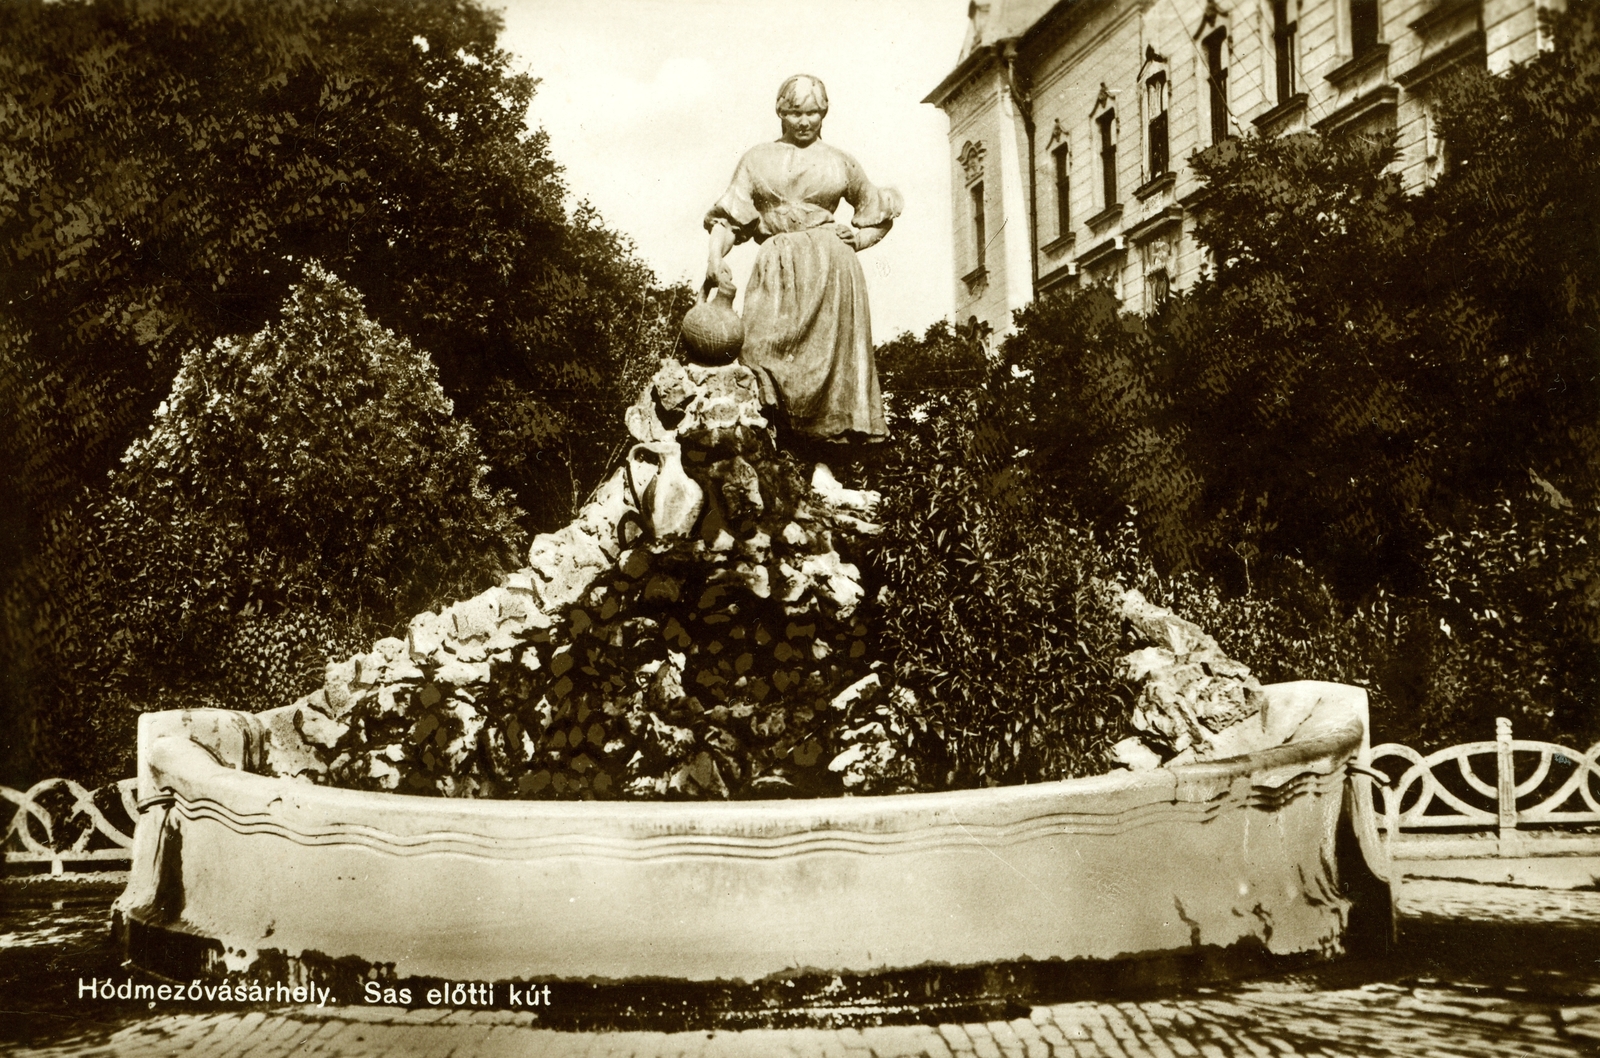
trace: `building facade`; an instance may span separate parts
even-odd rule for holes
[[[1092,282],[1110,287],[1132,311],[1151,312],[1172,290],[1194,281],[1205,262],[1193,235],[1194,196],[1201,184],[1185,159],[1223,140],[1251,132],[1396,132],[1397,170],[1408,187],[1426,186],[1442,166],[1442,148],[1431,124],[1431,91],[1442,73],[1466,63],[1500,73],[1546,46],[1535,0],[973,0],[966,41],[956,67],[926,99],[949,116],[955,266],[954,319],[977,318],[1002,334],[1010,329],[1012,312],[1049,291]]]

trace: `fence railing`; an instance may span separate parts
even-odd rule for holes
[[[1405,837],[1431,846],[1438,853],[1470,854],[1471,842],[1440,840],[1463,832],[1495,837],[1498,856],[1519,856],[1588,851],[1589,844],[1600,855],[1600,833],[1562,842],[1571,830],[1600,832],[1600,742],[1583,752],[1551,742],[1514,739],[1510,719],[1497,718],[1495,740],[1450,746],[1425,756],[1407,746],[1390,743],[1372,749],[1372,767],[1390,778],[1387,787],[1374,782],[1374,810],[1391,849],[1404,856],[1400,848]]]
[[[135,779],[127,779],[94,792],[69,779],[45,779],[23,792],[0,785],[0,802],[12,809],[0,844],[6,863],[49,864],[51,874],[63,874],[67,863],[95,868],[111,868],[131,861],[132,831],[138,812]]]

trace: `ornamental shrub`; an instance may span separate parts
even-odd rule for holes
[[[131,768],[133,719],[144,708],[208,705],[254,710],[286,704],[320,682],[325,661],[345,654],[439,600],[468,596],[515,563],[523,539],[508,494],[490,491],[473,431],[455,418],[428,355],[367,318],[359,294],[315,264],[307,266],[273,322],[249,338],[223,340],[189,351],[148,432],[130,446],[109,482],[58,519],[27,583],[39,585],[8,600],[13,613],[31,614],[24,654],[39,762],[45,770],[93,781],[120,778]]]
[[[895,436],[880,465],[866,467],[868,481],[883,493],[882,533],[870,547],[870,583],[879,587],[878,645],[897,685],[916,694],[921,718],[938,738],[920,740],[923,774],[936,785],[963,787],[1047,780],[1102,772],[1109,766],[1104,750],[1126,735],[1132,696],[1113,676],[1114,662],[1129,648],[1115,604],[1113,581],[1136,587],[1148,573],[1136,560],[1136,549],[1113,546],[1040,483],[1023,442],[1038,411],[1029,403],[997,399],[1007,371],[984,355],[976,329],[935,325],[919,342],[906,336],[884,346]]]

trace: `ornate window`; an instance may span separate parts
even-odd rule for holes
[[[966,180],[969,184],[983,177],[984,170],[985,150],[983,144],[969,141],[964,144],[962,151],[958,154],[957,159],[963,168]]]
[[[1217,144],[1229,138],[1230,116],[1228,98],[1228,77],[1227,54],[1228,36],[1226,28],[1220,28],[1203,39],[1203,49],[1207,71],[1210,143]]]
[[[1296,46],[1297,22],[1291,19],[1291,0],[1272,0],[1273,34],[1276,83],[1276,99],[1279,104],[1287,103],[1294,94],[1296,87]]]
[[[1107,109],[1096,118],[1098,128],[1101,177],[1104,208],[1109,209],[1117,204],[1117,167],[1116,114],[1114,109]]]
[[[1057,237],[1063,237],[1071,232],[1070,187],[1070,150],[1068,142],[1062,142],[1052,151],[1057,217]]]
[[[1149,179],[1157,179],[1169,170],[1169,136],[1168,113],[1169,83],[1166,71],[1158,71],[1145,80],[1145,94]]]

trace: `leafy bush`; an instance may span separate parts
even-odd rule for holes
[[[871,584],[881,585],[880,643],[897,685],[916,693],[922,717],[937,738],[917,745],[929,757],[923,769],[937,784],[959,786],[1035,781],[1102,772],[1107,765],[1104,749],[1125,735],[1131,700],[1111,672],[1126,643],[1110,585],[1129,565],[1042,487],[1019,443],[1037,408],[996,398],[1006,372],[984,358],[976,333],[935,325],[920,342],[905,335],[887,348],[890,406],[911,411],[897,416],[891,453],[868,473],[885,498],[880,516],[885,528],[870,550]]]
[[[186,350],[264,326],[307,260],[320,260],[365,293],[371,316],[431,354],[457,414],[478,427],[494,486],[511,488],[535,525],[562,524],[615,455],[612,425],[673,340],[692,295],[683,284],[663,289],[629,244],[585,205],[573,206],[544,134],[524,122],[537,82],[496,45],[500,17],[474,0],[306,0],[289,5],[221,0],[6,0],[0,39],[0,252],[0,363],[0,495],[0,593],[37,597],[42,584],[13,584],[24,563],[40,558],[53,524],[102,483],[167,392]],[[35,695],[25,656],[0,656],[0,709],[21,711]],[[7,614],[0,644],[25,642],[33,613]],[[32,770],[15,751],[0,770]]]
[[[470,428],[454,419],[428,356],[365,317],[360,297],[333,275],[308,265],[274,323],[245,340],[223,340],[188,353],[149,433],[130,446],[110,483],[56,522],[48,546],[24,583],[39,584],[36,594],[12,593],[11,612],[31,612],[32,687],[42,762],[62,774],[120,778],[132,749],[131,725],[138,710],[174,703],[254,709],[286,704],[321,681],[323,664],[439,599],[471,594],[513,561],[522,539],[508,495],[487,490],[483,461]]]

